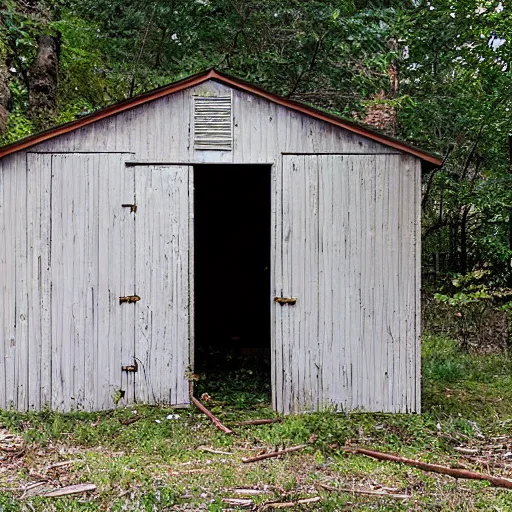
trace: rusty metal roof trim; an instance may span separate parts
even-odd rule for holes
[[[209,69],[168,85],[141,94],[114,104],[75,120],[29,136],[4,146],[0,148],[0,158],[31,147],[46,141],[76,130],[98,121],[134,108],[138,106],[212,80],[266,99],[272,102],[313,117],[406,153],[413,155],[435,167],[441,166],[442,162],[438,157],[397,139],[376,131],[356,122],[350,121],[299,102],[278,96],[259,87],[235,77],[213,69]]]

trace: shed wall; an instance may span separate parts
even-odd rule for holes
[[[283,226],[290,220],[283,217],[283,153],[323,153],[377,155],[398,155],[396,150],[251,95],[214,82],[209,82],[101,121],[0,160],[0,388],[0,408],[40,409],[47,404],[52,405],[53,386],[41,378],[40,385],[34,375],[44,375],[56,370],[50,367],[57,345],[49,341],[50,331],[44,327],[50,305],[45,291],[52,285],[52,263],[48,254],[51,234],[52,210],[46,154],[130,153],[126,160],[172,164],[201,162],[272,163],[272,263],[273,267],[272,296],[282,295]],[[411,156],[389,159],[390,164],[379,174],[367,179],[373,180],[370,196],[360,193],[365,177],[360,183],[345,176],[340,179],[353,189],[353,198],[363,198],[352,218],[364,215],[365,201],[374,204],[375,212],[385,211],[392,193],[393,207],[403,213],[404,223],[390,225],[390,239],[398,240],[400,236],[419,247],[419,220],[417,195],[420,181],[420,161]],[[229,94],[233,91],[234,151],[194,151],[191,137],[191,95]],[[369,389],[343,398],[344,407],[376,410],[419,410],[419,389],[415,398],[400,399],[400,392],[385,392],[374,400]],[[419,250],[410,255],[405,245],[399,268],[406,280],[416,274],[415,288],[410,288],[411,310],[407,312],[418,321],[419,295]],[[383,290],[368,291],[369,281],[352,281],[354,295],[374,293],[375,301],[382,296],[381,315],[397,317],[398,307],[383,296]],[[292,348],[283,337],[281,345],[276,337],[281,311],[269,299],[274,328],[273,339],[275,355]],[[418,351],[409,353],[406,370],[419,386]],[[351,224],[347,232],[353,244],[364,243],[373,236]],[[418,347],[420,329],[410,329],[402,334],[399,342]],[[367,353],[354,342],[353,367],[368,365]],[[113,171],[106,166],[98,175],[97,186],[101,189],[109,186],[109,176]],[[274,390],[283,397],[274,403],[281,410],[293,410],[283,390]],[[80,190],[80,176],[74,173],[69,176],[68,191]],[[338,171],[325,169],[325,186],[341,187],[343,182],[327,183]],[[325,397],[329,398],[335,391],[337,384],[325,383]],[[388,269],[376,259],[375,271],[388,275]],[[353,324],[354,340],[363,335],[361,325]],[[369,218],[364,218],[370,233],[385,228],[373,226]],[[103,408],[112,404],[99,401],[86,407]],[[341,293],[337,280],[333,278],[333,294]],[[188,362],[188,353],[183,351],[183,366]],[[369,366],[363,375],[372,376]],[[387,344],[391,338],[382,331]],[[330,329],[327,317],[323,328]],[[325,314],[316,306],[315,314]],[[325,244],[329,244],[327,227]],[[324,177],[323,167],[317,172]],[[312,192],[305,188],[300,194]],[[377,381],[371,386],[380,387]]]

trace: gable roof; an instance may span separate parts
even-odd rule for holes
[[[434,167],[439,167],[442,163],[438,157],[413,146],[362,125],[322,111],[297,101],[278,96],[250,83],[225,73],[210,69],[165,86],[150,91],[109,106],[75,120],[29,136],[4,146],[0,147],[0,158],[16,152],[27,149],[35,145],[73,131],[103,119],[134,108],[141,105],[203,83],[212,80],[266,99],[272,102],[334,125],[398,150],[415,156]]]

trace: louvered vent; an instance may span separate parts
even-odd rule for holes
[[[232,113],[232,100],[231,96],[219,96],[217,97],[194,97],[194,148],[202,150],[210,149],[217,150],[232,150],[233,142]]]

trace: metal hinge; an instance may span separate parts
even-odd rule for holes
[[[120,304],[125,303],[134,303],[140,301],[141,299],[138,295],[134,295],[132,296],[128,296],[120,297],[119,300]]]
[[[135,362],[131,365],[126,365],[121,367],[122,371],[127,372],[138,372],[138,366],[137,361],[133,361]]]
[[[121,206],[124,208],[130,208],[130,211],[134,213],[138,212],[137,211],[137,205],[135,204],[122,204]]]
[[[282,305],[287,304],[292,305],[296,304],[297,300],[296,298],[295,298],[275,297],[274,300],[275,303],[278,303]]]

